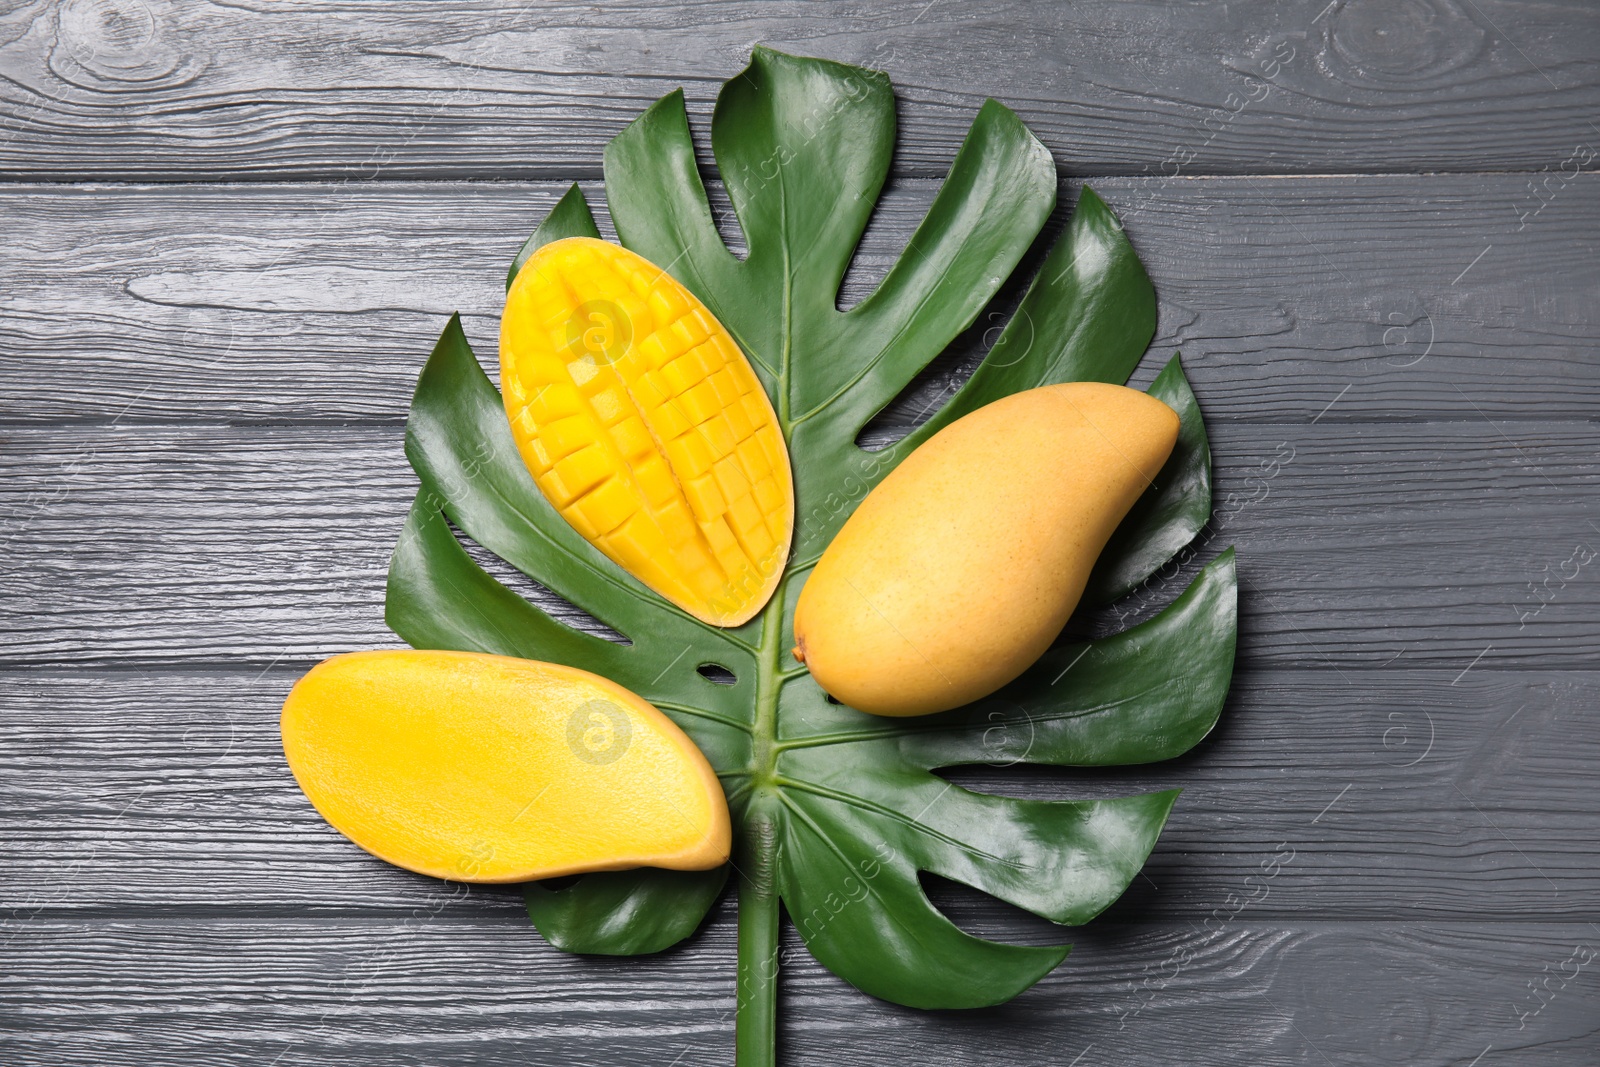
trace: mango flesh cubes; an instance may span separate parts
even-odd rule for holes
[[[476,653],[407,650],[358,652],[323,661],[297,683],[284,704],[281,725],[285,755],[300,786],[320,813],[338,830],[372,854],[409,870],[446,879],[476,882],[512,882],[645,865],[687,870],[710,869],[726,862],[732,840],[722,786],[702,754],[674,723],[637,695],[597,675],[558,665]]]
[[[699,300],[666,272],[620,246],[589,238],[569,238],[542,247],[526,262],[509,291],[501,329],[502,393],[514,439],[537,484],[558,512],[591,543],[641,581],[697,618],[721,626],[735,626],[754,616],[767,602],[783,570],[793,530],[793,490],[788,455],[774,411],[759,380],[735,341]]]

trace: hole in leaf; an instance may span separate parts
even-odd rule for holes
[[[530,578],[482,546],[469,539],[452,523],[451,528],[464,549],[475,563],[503,585],[565,625],[618,644],[628,645],[632,643],[628,638],[546,587]]]
[[[825,700],[829,703],[836,706],[843,706],[841,701],[824,691]]]
[[[725,667],[714,663],[702,663],[697,668],[697,672],[705,678],[715,684],[730,686],[736,684],[737,678],[735,674]]]
[[[940,185],[940,181],[925,179],[896,180],[892,177],[886,181],[844,274],[836,300],[837,309],[846,312],[874,292],[907,247],[906,236],[931,205]]]
[[[580,873],[543,880],[537,883],[544,888],[554,892],[562,891],[576,884],[583,877]]]
[[[973,374],[1005,320],[995,312],[985,312],[973,326],[958,336],[891,401],[865,424],[856,439],[857,446],[868,452],[876,452],[895,444],[929,419],[951,399]],[[989,337],[988,345],[983,341],[986,333]]]
[[[579,183],[588,187],[583,189],[592,216],[603,240],[613,243],[620,243],[604,192],[603,183]]]
[[[1111,605],[1097,607],[1080,605],[1058,638],[1058,643],[1101,638],[1124,631],[1149,620],[1165,609],[1190,586],[1204,568],[1216,558],[1218,543],[1215,529],[1208,526],[1191,543],[1180,550],[1145,582]]]
[[[935,908],[965,933],[988,940],[1023,945],[1056,945],[1073,940],[1063,927],[969,886],[928,872],[919,872],[919,880],[924,893]]]
[[[993,298],[966,330],[956,336],[895,398],[868,421],[857,436],[857,446],[873,453],[896,443],[939,411],[964,385],[993,346],[1012,317],[1054,241],[1064,229],[1066,211],[1060,205],[1009,278],[1003,282]]]
[[[748,249],[744,233],[728,192],[723,181],[704,181],[713,222],[722,240],[732,254],[741,260],[747,257]],[[700,151],[697,143],[697,156]]]

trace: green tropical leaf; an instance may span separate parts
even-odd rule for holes
[[[1208,438],[1198,403],[1182,369],[1180,357],[1175,355],[1147,390],[1179,413],[1181,425],[1174,450],[1153,483],[1123,520],[1094,568],[1083,596],[1084,604],[1107,605],[1132,591],[1196,537],[1209,521],[1212,500],[1210,479],[1211,461]]]
[[[604,872],[585,875],[569,886],[554,889],[536,882],[528,887],[525,899],[530,918],[545,938],[563,951],[599,955],[637,955],[663,951],[692,934],[723,891],[729,869],[725,866],[709,871],[680,872],[646,868],[635,871]]]
[[[855,445],[860,429],[973,321],[1023,259],[1055,206],[1056,175],[1048,153],[1007,108],[991,100],[982,107],[927,215],[882,284],[856,306],[840,311],[837,291],[887,175],[894,136],[894,97],[882,73],[757,49],[747,70],[724,86],[712,119],[712,148],[749,251],[736,257],[718,235],[698,172],[681,92],[670,93],[614,139],[605,154],[606,197],[622,243],[667,269],[710,307],[741,344],[771,395],[793,457],[797,520],[794,556],[766,611],[736,631],[697,622],[620,570],[569,527],[541,496],[512,443],[500,399],[453,318],[418,381],[405,447],[422,484],[389,572],[388,623],[415,646],[474,649],[571,664],[609,676],[657,705],[696,740],[722,778],[738,831],[740,1063],[771,1063],[780,900],[818,960],[862,990],[902,1004],[933,1008],[999,1004],[1059,964],[1069,949],[998,944],[960,931],[923,894],[918,874],[934,872],[1066,925],[1086,922],[1118,897],[1146,860],[1177,795],[1173,791],[1102,801],[1029,801],[972,793],[934,772],[974,762],[1102,766],[1165,760],[1194,746],[1216,721],[1231,677],[1236,629],[1234,559],[1225,553],[1155,620],[1097,642],[1060,644],[1012,685],[977,704],[927,719],[883,720],[832,703],[790,657],[792,608],[806,573],[857,502],[923,439],[961,415],[1017,390],[1069,380],[1126,381],[1155,332],[1155,301],[1149,280],[1111,211],[1087,188],[999,340],[951,403],[903,440],[872,454]],[[722,875],[640,870],[529,889],[529,915],[552,942],[573,952],[652,952],[691,932],[714,900]],[[1151,389],[1181,412],[1180,448],[1108,546],[1094,589],[1110,597],[1144,581],[1203,526],[1210,507],[1209,460],[1199,410],[1175,359]],[[626,645],[583,633],[553,618],[488,575],[465,551],[451,526],[625,637]],[[597,231],[582,193],[572,188],[518,255],[511,277],[540,243]],[[732,673],[731,685],[705,677],[710,664]]]
[[[570,237],[588,237],[597,239],[601,237],[586,200],[578,185],[574,183],[517,252],[507,273],[506,286],[508,290],[528,258],[543,245]]]

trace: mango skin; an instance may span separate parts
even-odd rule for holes
[[[1017,677],[1052,644],[1079,601],[1092,567],[1122,518],[1159,472],[1175,444],[1180,420],[1172,409],[1141,391],[1100,383],[1073,383],[1036,388],[998,400],[954,422],[919,447],[867,496],[834,538],[801,591],[794,619],[797,653],[822,688],[844,704],[881,716],[915,716],[951,709],[986,696]]]
[[[301,788],[326,820],[358,845],[387,862],[427,875],[465,882],[513,882],[644,865],[686,870],[711,869],[727,861],[731,843],[730,820],[720,781],[696,746],[672,721],[643,699],[605,678],[565,666],[477,653],[403,650],[358,652],[325,660],[297,682],[284,704],[281,723],[285,755]]]

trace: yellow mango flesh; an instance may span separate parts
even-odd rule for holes
[[[790,547],[794,512],[791,473],[784,439],[765,391],[736,342],[697,298],[663,270],[620,246],[588,238],[570,238],[543,246],[526,261],[509,292],[501,327],[502,394],[515,442],[542,492],[570,524],[625,570],[694,616],[721,627],[742,624],[764,607],[779,579]]]
[[[1116,526],[1158,473],[1175,444],[1179,421],[1175,411],[1142,392],[1114,385],[1077,383],[1037,388],[996,401],[958,420],[925,442],[868,495],[829,545],[801,592],[795,616],[796,652],[829,695],[859,710],[890,716],[920,715],[955,708],[994,692],[1030,666],[1051,645],[1080,599],[1091,569]]]
[[[725,797],[713,770],[689,738],[650,703],[602,677],[558,665],[473,653],[430,651],[370,651],[338,656],[319,664],[296,684],[284,704],[281,723],[285,754],[300,787],[327,821],[362,848],[400,867],[441,878],[473,882],[516,882],[584,872],[650,866],[687,870],[710,869],[727,861],[732,837]]]

